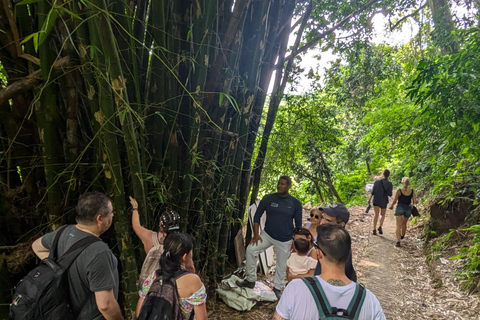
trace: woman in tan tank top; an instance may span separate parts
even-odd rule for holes
[[[137,285],[140,288],[145,280],[151,272],[157,270],[159,267],[159,259],[163,251],[163,246],[164,240],[168,234],[179,232],[180,215],[172,210],[165,210],[160,217],[159,228],[159,232],[152,231],[142,226],[140,223],[138,208],[138,203],[133,197],[129,197],[132,208],[132,226],[136,234],[141,240],[147,255],[143,263],[139,278]],[[190,272],[195,273],[195,268],[191,260],[187,262],[186,268]]]

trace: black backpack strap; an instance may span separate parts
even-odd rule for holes
[[[95,242],[102,241],[99,237],[92,235],[93,236],[88,236],[74,243],[57,261],[57,262],[62,268],[67,269],[68,269],[73,262],[83,250],[91,244]]]
[[[361,285],[357,283],[354,295],[347,309],[348,314],[349,318],[354,320],[358,320],[361,308],[365,299],[366,293],[366,289]]]
[[[300,279],[306,284],[316,303],[320,319],[327,316],[331,314],[331,308],[323,290],[317,279],[314,277],[306,277]]]
[[[182,268],[176,272],[174,276],[176,280],[183,276],[184,275],[190,273],[188,270]]]
[[[49,254],[48,258],[52,260],[56,260],[57,258],[58,245],[59,239],[61,235],[68,225],[63,225],[65,226],[60,227],[57,232],[55,236],[53,244]]]

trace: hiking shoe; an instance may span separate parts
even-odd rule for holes
[[[381,236],[383,233],[383,231],[381,225],[378,229],[378,232]]]
[[[377,234],[375,229],[374,231],[373,229],[373,235],[376,235]]]
[[[400,242],[396,242],[395,247],[401,247]]]
[[[405,235],[402,235],[401,238],[402,241],[405,237]]]
[[[278,300],[280,300],[282,293],[280,289],[274,288],[273,287],[273,292],[274,292]]]
[[[251,282],[245,279],[246,280],[239,281],[241,280],[237,280],[236,282],[237,286],[242,287],[251,288],[252,290],[255,286],[255,282]]]

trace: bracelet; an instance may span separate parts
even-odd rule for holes
[[[138,212],[138,208],[132,208],[132,211],[137,210]]]

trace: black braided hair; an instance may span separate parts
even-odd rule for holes
[[[160,225],[163,230],[162,231],[168,234],[170,234],[174,232],[179,232],[180,215],[176,212],[170,209],[163,212],[160,218]]]

